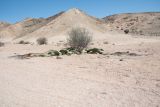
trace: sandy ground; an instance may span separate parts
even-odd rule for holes
[[[96,47],[105,49],[105,53],[121,52],[125,52],[127,51],[136,53],[141,56],[132,56],[124,55],[120,56],[110,55],[89,55],[85,54],[81,55],[63,56],[62,55],[62,59],[57,59],[54,57],[48,57],[42,58],[38,57],[29,59],[19,59],[11,58],[9,57],[18,54],[23,54],[31,52],[44,52],[50,49],[59,49],[65,46],[61,42],[56,44],[43,46],[33,45],[8,44],[3,47],[0,47],[0,107],[160,107],[160,38],[134,38],[130,36],[126,35],[115,35],[109,34],[101,37],[95,38],[91,47]],[[104,44],[107,40],[109,44]],[[120,61],[121,58],[124,61]]]

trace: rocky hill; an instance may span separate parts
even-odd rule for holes
[[[27,18],[24,20],[11,25],[7,24],[0,24],[0,34],[1,38],[8,38],[15,39],[23,37],[23,36],[33,32],[49,23],[51,21],[58,17],[58,16],[62,14],[62,12],[59,13],[53,16],[46,18],[37,18],[39,19],[33,18]]]
[[[13,40],[18,40],[16,41],[22,40],[26,40],[35,42],[36,39],[40,37],[52,38],[52,37],[60,35],[66,35],[67,32],[74,27],[84,27],[91,31],[91,32],[95,34],[98,33],[102,33],[106,32],[106,23],[103,23],[105,22],[101,20],[91,16],[80,10],[75,8],[74,8],[65,12],[61,12],[53,16],[46,18],[41,18],[37,19],[29,18],[15,24],[9,26],[1,31],[0,32],[0,36],[5,38],[8,37],[12,39]]]
[[[82,11],[74,8],[75,9],[71,9],[63,13],[53,20],[49,22],[49,23],[42,27],[32,33],[26,35],[22,38],[21,39],[27,40],[31,40],[31,38],[34,42],[37,38],[42,37],[50,38],[61,35],[67,35],[66,33],[71,29],[74,27],[83,27],[87,29],[91,32],[95,34],[98,33],[102,33],[106,31],[105,23],[102,21],[88,15]]]
[[[160,12],[147,12],[145,13],[136,13],[120,14],[115,15],[104,17],[106,18],[103,18],[107,24],[108,28],[108,29],[113,30],[119,31],[122,32],[127,29],[128,29],[131,34],[135,35],[139,35],[154,36],[160,36]]]

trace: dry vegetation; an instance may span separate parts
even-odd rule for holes
[[[37,40],[37,44],[42,45],[46,45],[47,43],[47,39],[44,37],[39,38]]]
[[[5,44],[2,42],[0,42],[0,47],[4,46]]]
[[[90,44],[88,43],[91,43],[92,38],[90,33],[87,29],[78,27],[77,28],[73,28],[68,34],[69,36],[67,40],[70,47],[73,48],[74,48],[81,53],[85,48],[88,48],[86,47]]]

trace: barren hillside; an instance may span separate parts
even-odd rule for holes
[[[52,37],[61,35],[65,36],[68,31],[74,27],[84,27],[88,29],[91,32],[98,35],[100,33],[105,33],[106,31],[106,23],[103,21],[94,17],[90,16],[84,12],[78,9],[74,8],[65,12],[61,12],[53,16],[46,18],[35,19],[31,18],[24,20],[15,24],[9,26],[1,31],[0,32],[0,36],[8,39],[9,37],[11,41],[12,40],[14,40],[16,42],[23,40],[33,42],[35,42],[37,38],[42,37],[50,38],[50,41],[52,41]]]
[[[0,22],[0,31],[10,25],[9,23],[5,22]]]
[[[115,15],[104,17],[106,18],[103,18],[108,25],[108,29],[112,30],[121,31],[123,32],[125,29],[129,29],[130,33],[135,35],[139,34],[138,35],[157,36],[160,36],[160,13],[158,12],[149,12],[145,13],[136,13],[120,14]]]
[[[102,21],[88,15],[82,11],[78,9],[70,9],[62,14],[57,18],[56,18],[44,26],[34,32],[27,35],[20,39],[32,41],[34,42],[37,38],[42,37],[50,38],[51,41],[52,37],[58,36],[61,35],[66,35],[67,32],[74,27],[84,27],[88,29],[91,32],[95,34],[100,33],[104,33],[106,30],[105,23]]]
[[[57,17],[63,13],[64,12],[61,12],[55,15],[45,19],[46,18],[37,18],[39,19],[33,18],[28,18],[22,21],[16,23],[9,26],[9,24],[4,30],[3,28],[0,32],[0,36],[3,38],[7,38],[16,39],[21,37],[27,34],[31,33],[40,28],[43,26],[44,26],[48,23],[53,20]],[[4,26],[3,24],[2,27]],[[0,26],[1,28],[1,24]]]

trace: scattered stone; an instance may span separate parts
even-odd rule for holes
[[[121,61],[123,61],[123,59],[118,60]]]
[[[94,43],[90,43],[90,45],[94,45]]]
[[[21,42],[20,40],[18,44],[30,44],[30,42],[21,40]]]
[[[40,54],[39,57],[46,57],[46,55],[44,54]]]
[[[141,56],[135,53],[131,53],[128,51],[126,52],[116,52],[109,55],[115,55],[120,56],[124,55],[133,56]]]
[[[130,33],[129,32],[129,29],[125,29],[124,32],[126,34]]]
[[[135,53],[130,53],[127,55],[134,56],[139,56]]]
[[[108,44],[108,42],[106,41],[104,42],[102,43],[104,44]]]
[[[56,59],[64,59],[62,57],[58,56],[57,55]]]
[[[104,92],[102,92],[100,93],[106,95],[108,93]]]
[[[0,47],[4,46],[5,44],[2,42],[0,42]]]
[[[59,42],[61,43],[65,41],[60,40]]]

